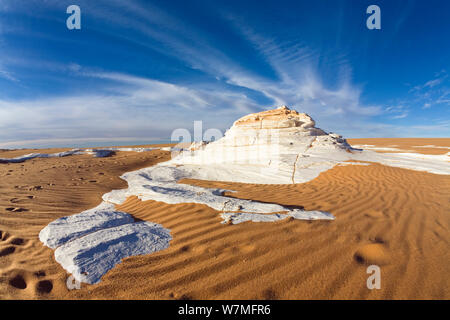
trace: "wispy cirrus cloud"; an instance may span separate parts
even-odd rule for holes
[[[228,82],[240,86],[252,89],[263,93],[279,105],[284,104],[297,107],[301,111],[309,113],[322,122],[324,126],[338,130],[355,121],[360,121],[367,117],[382,114],[382,107],[374,105],[365,105],[361,100],[361,89],[351,83],[351,68],[343,55],[337,56],[333,64],[337,66],[338,78],[342,81],[334,88],[327,88],[316,67],[321,53],[310,48],[298,41],[293,40],[279,43],[278,39],[268,39],[253,30],[235,19],[231,19],[232,25],[242,33],[243,37],[251,43],[259,53],[263,56],[279,77],[275,79],[266,79],[243,73],[230,76]],[[342,127],[336,124],[336,119],[340,119]]]
[[[397,119],[402,119],[406,118],[409,114],[410,111],[408,107],[403,104],[399,104],[401,105],[393,105],[389,106],[384,109],[385,114],[388,114],[390,119],[394,120]]]
[[[440,85],[441,84],[447,79],[448,75],[445,69],[440,71],[441,72],[435,73],[435,78],[429,80],[423,84],[415,86],[409,90],[411,91],[409,92],[419,92],[425,89],[430,89]]]
[[[437,107],[450,107],[450,84],[448,81],[448,75],[445,69],[435,73],[434,78],[429,80],[422,84],[415,86],[408,91],[413,95],[409,100],[412,105],[416,104],[420,106],[422,110],[426,110],[431,109]]]
[[[72,48],[82,45],[94,46],[98,39],[108,43],[110,56],[98,54],[86,62],[73,56],[65,59],[63,54],[54,60],[47,60],[37,53],[34,60],[18,55],[6,44],[2,60],[6,67],[0,70],[0,77],[10,81],[28,79],[16,70],[33,71],[32,77],[43,75],[50,81],[58,82],[63,88],[59,91],[32,94],[28,97],[7,97],[5,93],[0,100],[0,142],[23,141],[27,139],[99,139],[129,137],[152,137],[167,139],[174,128],[191,126],[194,120],[204,120],[209,127],[225,129],[237,118],[245,114],[285,104],[308,113],[325,129],[352,136],[398,135],[409,130],[400,126],[395,128],[385,123],[376,123],[377,119],[400,122],[411,117],[411,104],[418,104],[431,111],[436,103],[444,104],[450,101],[449,91],[445,90],[448,79],[445,70],[439,72],[431,79],[413,87],[410,98],[392,104],[372,103],[366,98],[364,84],[354,83],[352,61],[347,52],[328,47],[324,49],[304,42],[299,35],[283,25],[283,32],[267,32],[234,13],[209,7],[207,18],[214,20],[214,24],[202,24],[194,19],[189,20],[157,5],[141,1],[100,0],[95,2],[79,0],[84,21],[89,21],[88,32],[93,32],[94,38],[70,36],[20,28],[21,37],[29,31],[29,36]],[[50,21],[64,22],[64,3],[55,0],[41,1],[30,0],[29,4],[41,16]],[[19,13],[24,4],[6,0],[8,9]],[[129,73],[125,65],[133,63],[135,57],[145,62]],[[165,57],[164,63],[152,60],[145,55],[147,51]],[[232,50],[222,40],[222,34],[238,45]],[[45,16],[48,10],[57,10],[62,15]],[[162,69],[156,76],[145,74],[158,68]],[[193,76],[179,77],[180,70]],[[19,29],[9,28],[6,32],[13,34]],[[165,73],[168,69],[176,75],[172,77]],[[328,74],[319,68],[325,64]],[[103,65],[103,60],[112,60],[110,64]],[[123,60],[123,50],[129,60]],[[33,83],[23,83],[34,89]]]
[[[69,139],[80,141],[91,139],[118,138],[122,137],[145,138],[151,137],[162,140],[168,140],[172,131],[179,127],[190,127],[193,121],[203,119],[209,126],[223,129],[236,118],[238,114],[247,113],[256,107],[256,103],[249,100],[245,95],[230,91],[212,92],[205,90],[189,88],[165,82],[116,73],[80,71],[80,76],[88,78],[107,79],[113,82],[113,86],[107,86],[107,90],[94,94],[78,95],[14,101],[0,100],[0,145],[17,145],[28,139],[33,140],[49,141]]]

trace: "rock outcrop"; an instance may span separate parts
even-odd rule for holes
[[[277,129],[295,127],[299,127],[304,129],[313,128],[315,125],[315,121],[310,116],[305,113],[298,113],[297,111],[289,109],[286,105],[275,109],[252,114],[247,115],[234,122],[233,126],[244,128],[265,129]]]
[[[284,106],[275,109],[247,115],[235,121],[232,127],[225,133],[224,137],[212,143],[195,143],[185,152],[176,157],[172,162],[182,165],[204,165],[222,167],[223,171],[223,180],[230,179],[224,175],[227,171],[239,168],[247,171],[249,175],[238,175],[230,178],[236,182],[283,183],[295,183],[308,181],[317,176],[320,172],[333,166],[338,162],[347,160],[348,154],[352,148],[342,136],[332,133],[328,133],[321,129],[315,127],[315,122],[307,113],[301,113]],[[203,173],[197,172],[198,178],[209,179],[210,178],[205,170]],[[300,168],[305,169],[300,175]],[[260,175],[256,171],[263,171]],[[321,161],[326,157],[327,161]],[[306,169],[310,166],[310,170]]]

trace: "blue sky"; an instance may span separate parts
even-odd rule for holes
[[[0,0],[0,148],[35,146],[122,144],[133,142],[154,142],[168,140],[175,128],[193,129],[193,120],[203,120],[203,129],[214,128],[225,130],[240,116],[284,104],[311,115],[319,127],[349,137],[450,137],[450,18],[450,1],[412,1],[403,0],[375,1],[281,1],[173,1],[103,0],[90,1],[32,0]],[[381,9],[381,30],[367,30],[366,25],[366,7],[376,3]],[[68,30],[66,26],[66,7],[76,3],[81,9],[81,30]]]

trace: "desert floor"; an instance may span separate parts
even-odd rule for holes
[[[154,254],[128,258],[107,273],[97,285],[84,285],[78,290],[68,290],[66,285],[67,273],[54,259],[52,250],[42,245],[38,238],[38,232],[50,222],[60,217],[75,214],[98,205],[103,194],[113,189],[126,188],[126,183],[118,177],[123,173],[152,165],[170,158],[170,152],[152,151],[143,153],[119,152],[110,158],[94,158],[88,154],[60,158],[36,159],[16,164],[0,164],[0,299],[319,299],[450,299],[450,177],[374,164],[367,166],[336,166],[308,183],[291,185],[257,185],[186,180],[180,182],[238,190],[229,196],[303,207],[308,210],[326,210],[337,216],[335,221],[315,221],[285,220],[274,223],[244,223],[236,225],[222,225],[218,212],[204,205],[188,204],[173,205],[152,201],[142,202],[136,198],[130,198],[118,208],[141,219],[159,223],[170,230],[173,238],[168,249]],[[393,147],[407,151],[429,154],[444,154],[450,151],[450,139],[349,139],[351,144]],[[381,267],[381,290],[368,290],[366,267],[375,263]],[[36,151],[30,150],[0,151],[0,158],[13,157]],[[54,149],[39,152],[62,151]]]

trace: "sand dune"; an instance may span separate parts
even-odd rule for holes
[[[98,205],[103,194],[113,189],[125,188],[126,184],[118,175],[170,159],[169,152],[152,151],[141,153],[119,153],[109,158],[93,158],[87,155],[78,155],[66,158],[33,159],[21,164],[0,164],[0,298],[81,299],[115,298],[134,299],[226,298],[237,299],[381,299],[450,299],[449,267],[450,219],[450,177],[385,166],[379,164],[339,166],[320,174],[318,178],[303,184],[277,185],[260,185],[183,180],[183,183],[236,190],[227,196],[291,206],[302,206],[307,210],[325,210],[337,217],[334,221],[302,221],[287,219],[272,223],[245,223],[224,226],[218,212],[204,205],[194,204],[171,205],[154,201],[141,201],[133,196],[116,209],[132,214],[135,218],[158,223],[171,230],[172,240],[168,249],[149,255],[127,258],[104,276],[98,285],[82,285],[81,290],[68,290],[66,286],[67,272],[55,261],[52,250],[42,245],[38,238],[39,231],[56,218],[77,213]],[[425,145],[450,146],[450,139],[390,140],[369,141],[361,139],[348,142],[381,146],[395,145],[399,148]],[[381,290],[368,290],[366,286],[366,266],[373,263],[380,265],[382,273]],[[446,149],[418,148],[422,153],[445,154]],[[1,152],[0,157],[13,157],[25,154],[30,150],[21,153]]]
[[[35,159],[22,163],[0,165],[0,230],[1,234],[0,249],[0,298],[45,298],[49,296],[60,298],[66,295],[67,288],[65,284],[67,273],[55,262],[52,250],[42,245],[38,238],[41,229],[56,218],[74,214],[93,207],[101,203],[101,195],[113,189],[125,188],[127,184],[118,177],[128,171],[150,166],[160,161],[167,161],[170,157],[170,152],[153,151],[143,153],[119,152],[111,158],[94,158],[89,155],[79,155],[61,158]],[[51,285],[50,294],[39,290],[41,281]],[[20,150],[21,154],[15,153],[8,155],[14,157],[30,153],[30,150]],[[45,150],[44,152],[52,153],[66,150]],[[0,157],[8,157],[4,153],[0,153]]]

